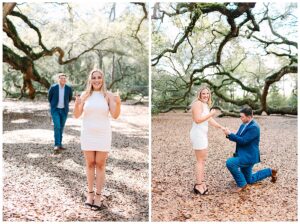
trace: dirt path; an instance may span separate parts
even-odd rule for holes
[[[268,179],[253,185],[245,193],[233,194],[229,191],[234,185],[233,180],[225,165],[226,159],[231,156],[234,151],[235,145],[227,140],[221,131],[210,127],[209,136],[209,155],[206,166],[209,195],[205,196],[193,195],[192,190],[194,182],[194,169],[195,159],[189,138],[189,133],[191,126],[191,114],[177,113],[170,113],[152,117],[152,221],[297,221],[297,118],[293,117],[269,116],[261,116],[256,119],[261,127],[261,141],[260,145],[262,162],[255,166],[254,170],[269,167],[280,169],[278,182],[274,184]],[[236,118],[216,118],[217,121],[233,130],[237,130],[240,124],[240,120]]]
[[[47,102],[11,102],[4,102],[3,129],[3,154],[4,162],[3,217],[4,221],[148,221],[148,215],[148,107],[123,105],[122,110],[122,116],[116,121],[112,121],[113,138],[112,149],[107,164],[106,186],[103,193],[105,197],[106,208],[97,212],[86,209],[83,205],[85,198],[86,185],[84,161],[80,148],[80,120],[72,119],[71,113],[67,121],[64,138],[64,146],[68,149],[58,155],[53,155],[53,128],[50,121]]]

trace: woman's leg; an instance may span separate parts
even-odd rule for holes
[[[96,205],[100,205],[101,198],[101,194],[105,181],[105,175],[106,161],[108,156],[108,152],[104,152],[98,151],[96,153],[96,194],[94,204]]]
[[[86,172],[88,187],[88,192],[93,192],[94,190],[95,169],[96,153],[95,151],[94,151],[83,151],[85,157],[86,165]],[[86,203],[88,203],[92,204],[93,202],[94,197],[94,193],[88,193]]]
[[[208,154],[208,150],[207,149],[203,149],[201,150],[195,150],[196,159],[196,161],[197,159],[195,168],[196,174],[196,184],[200,184],[205,181],[205,162],[207,158]],[[196,188],[202,192],[206,189],[205,183],[204,183],[201,185],[196,186]]]

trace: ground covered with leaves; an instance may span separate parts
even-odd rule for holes
[[[49,114],[47,102],[36,102],[4,101],[3,106],[3,161],[4,165],[3,176],[3,221],[144,221],[148,220],[149,201],[148,194],[149,190],[148,183],[148,128],[149,130],[148,107],[144,106],[138,106],[122,105],[122,114],[118,120],[112,120],[112,151],[107,162],[106,183],[103,193],[105,205],[101,211],[93,211],[84,207],[85,195],[87,188],[86,182],[84,158],[80,148],[80,119],[74,119],[70,112],[65,129],[63,143],[67,150],[57,154],[53,154],[53,128]],[[71,111],[73,111],[73,104],[71,104]]]
[[[209,154],[206,166],[206,179],[209,190],[209,195],[203,196],[193,194],[192,189],[195,182],[194,171],[195,158],[189,138],[189,133],[192,122],[190,113],[169,113],[152,117],[152,221],[297,221],[297,117],[279,116],[261,116],[255,117],[261,128],[261,136],[260,149],[262,162],[254,166],[254,171],[269,167],[278,169],[278,180],[275,184],[270,182],[270,177],[249,187],[245,192],[234,194],[229,191],[236,185],[225,165],[227,158],[231,157],[236,145],[225,138],[223,132],[212,127],[209,128]],[[241,122],[238,118],[226,118],[215,118],[221,124],[236,132]]]

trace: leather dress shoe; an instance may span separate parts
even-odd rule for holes
[[[277,181],[277,173],[278,171],[274,169],[271,169],[272,174],[271,175],[271,182],[274,183]]]

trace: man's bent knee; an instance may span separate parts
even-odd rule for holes
[[[227,168],[235,166],[235,165],[232,158],[229,158],[228,160],[227,158],[226,165]]]

